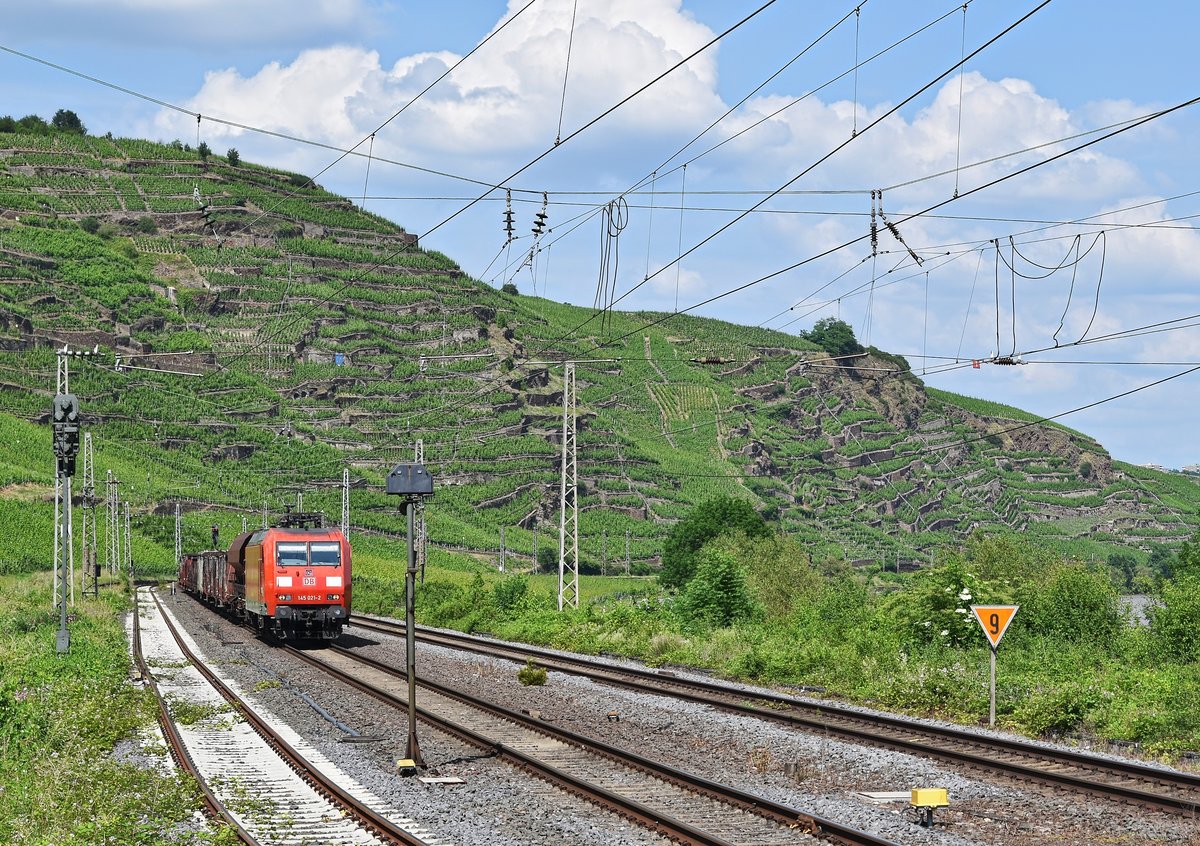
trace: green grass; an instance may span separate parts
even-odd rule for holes
[[[163,842],[164,831],[173,831],[174,844],[233,844],[229,831],[194,827],[190,817],[200,806],[197,788],[190,779],[124,762],[113,753],[117,744],[134,741],[154,724],[156,710],[150,693],[131,684],[122,619],[129,596],[114,587],[104,590],[99,600],[82,601],[75,607],[76,621],[71,624],[71,650],[65,657],[55,653],[58,618],[52,613],[49,575],[0,576],[0,785],[0,841],[18,846],[89,846],[100,843],[153,844]]]

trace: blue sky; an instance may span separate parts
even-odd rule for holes
[[[1200,313],[1200,194],[1194,148],[1200,105],[1182,110],[981,190],[971,190],[1098,137],[1086,132],[1144,116],[1197,95],[1188,64],[1200,15],[1193,3],[1056,0],[893,114],[873,123],[957,62],[965,46],[962,3],[882,0],[855,3],[780,1],[582,133],[575,131],[763,3],[721,0],[537,0],[420,2],[230,0],[39,0],[9,3],[1,45],[198,113],[358,152],[321,174],[317,181],[393,219],[485,281],[582,305],[593,304],[600,266],[601,221],[593,211],[658,171],[627,203],[615,277],[623,309],[675,309],[718,298],[694,313],[796,331],[827,315],[845,318],[863,340],[906,356],[930,384],[1052,416],[1175,376],[1170,381],[1061,419],[1101,440],[1120,459],[1178,467],[1200,461],[1191,436],[1200,393],[1200,328],[1127,335],[1128,331]],[[337,158],[327,149],[248,132],[174,111],[9,53],[0,53],[0,115],[75,110],[92,132],[209,144],[218,154],[236,146],[243,158],[316,175]],[[967,54],[1038,5],[1033,0],[972,0],[964,16]],[[518,239],[506,248],[499,190],[445,224],[446,218],[544,152],[544,158],[511,179]],[[421,89],[520,10],[519,16],[433,89],[389,122]],[[873,189],[904,242],[879,225],[874,255],[869,238]],[[725,117],[682,157],[670,156],[787,64],[776,77]],[[529,228],[546,191],[551,232],[535,242]],[[854,72],[852,66],[929,25]],[[987,363],[1015,352],[1025,365]],[[380,158],[448,174],[437,177]],[[931,215],[909,216],[949,199]],[[788,183],[793,193],[765,198]]]

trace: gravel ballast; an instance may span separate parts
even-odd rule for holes
[[[1040,788],[1024,787],[902,753],[865,747],[664,697],[623,691],[566,674],[551,673],[546,686],[523,687],[516,679],[520,664],[420,644],[418,658],[419,674],[516,709],[539,713],[544,720],[783,803],[906,844],[1028,846],[1047,843],[1086,846],[1108,841],[1130,846],[1200,843],[1200,825],[1192,820]],[[419,728],[420,745],[431,775],[461,777],[464,785],[430,785],[396,775],[395,760],[404,757],[407,715],[330,679],[182,594],[165,600],[209,658],[254,693],[256,700],[290,725],[362,784],[444,837],[461,844],[646,844],[666,841],[496,761],[453,738],[426,727]],[[907,791],[915,787],[948,788],[951,807],[937,810],[932,830],[916,826],[905,802],[877,805],[860,796],[859,791]],[[404,667],[404,640],[349,626],[341,642],[368,656]]]

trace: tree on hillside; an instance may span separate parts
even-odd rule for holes
[[[69,132],[82,135],[86,134],[86,128],[76,113],[70,110],[60,109],[53,116],[51,123],[54,129],[64,132]]]
[[[206,162],[211,154],[211,150],[206,142],[201,142],[197,149],[199,157],[201,160]]]
[[[1147,566],[1153,574],[1163,578],[1171,578],[1173,574],[1177,556],[1168,547],[1162,544],[1151,544],[1150,554],[1147,561]]]
[[[504,284],[501,289],[502,293],[513,295],[518,295],[519,293],[518,287],[513,283],[509,282]]]
[[[769,526],[749,502],[726,495],[722,495],[703,501],[671,528],[663,547],[663,566],[659,581],[666,587],[683,588],[696,572],[697,554],[706,543],[722,534],[740,531],[751,537],[768,537],[771,533]]]
[[[1113,576],[1123,588],[1132,589],[1134,580],[1137,574],[1137,559],[1129,552],[1113,552],[1108,556],[1107,564]]]
[[[558,562],[558,553],[557,549],[550,546],[541,546],[538,550],[537,557],[537,572],[553,572],[557,570]]]
[[[816,323],[812,330],[801,335],[819,346],[832,356],[844,356],[863,352],[864,348],[857,342],[852,328],[846,322],[833,318],[824,318]]]
[[[23,133],[32,134],[44,135],[49,133],[49,126],[44,119],[37,115],[32,114],[24,117],[17,121],[16,127],[16,131]]]
[[[237,149],[230,147],[226,154],[226,159],[229,165],[236,168],[240,163],[240,154]]]

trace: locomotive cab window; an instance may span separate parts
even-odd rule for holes
[[[278,542],[276,546],[276,562],[278,566],[307,566],[307,545],[302,542]]]
[[[341,545],[337,542],[313,542],[310,544],[311,554],[311,563],[315,566],[338,566],[341,562],[340,550]]]

